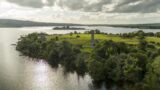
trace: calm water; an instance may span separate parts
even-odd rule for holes
[[[97,90],[92,86],[92,81],[89,75],[85,75],[82,79],[82,77],[78,77],[76,73],[63,74],[63,68],[59,68],[56,70],[52,68],[44,61],[43,60],[35,61],[27,57],[18,56],[21,54],[15,50],[15,46],[10,45],[16,43],[18,38],[21,36],[19,35],[25,35],[29,33],[36,32],[45,32],[49,34],[63,34],[71,32],[72,31],[64,31],[60,30],[60,31],[53,30],[52,31],[50,27],[39,27],[33,28],[0,28],[0,90]],[[130,29],[114,28],[106,27],[108,28],[101,27],[97,27],[100,29],[104,32],[113,33],[118,33],[131,32],[139,29]],[[153,32],[160,32],[160,30],[146,30],[146,32],[152,31]],[[103,85],[100,90],[108,90]],[[83,31],[85,30],[81,31],[79,32],[85,32]]]

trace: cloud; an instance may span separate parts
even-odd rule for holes
[[[91,23],[98,24],[104,24],[109,23],[107,24],[128,23],[149,23],[153,22],[155,23],[160,21],[160,14],[156,13],[126,13],[114,13],[96,12],[91,12],[69,11],[57,10],[57,8],[50,7],[36,8],[23,7],[16,4],[8,3],[2,3],[2,6],[0,3],[0,18],[14,19],[29,20],[33,21],[50,22],[57,22],[62,23],[60,22],[73,23],[80,23],[85,24],[83,23],[93,24]],[[5,11],[7,12],[4,12]]]
[[[7,0],[7,1],[18,4],[18,5],[32,7],[37,8],[41,8],[45,6],[49,6],[54,7],[52,6],[57,5],[62,8],[64,9],[68,8],[67,9],[75,11],[95,12],[99,12],[114,13],[150,13],[157,12],[160,8],[160,0]]]
[[[103,7],[106,5],[111,4],[112,0],[99,0],[98,2],[88,5],[84,8],[84,11],[103,11]]]
[[[0,0],[0,18],[20,19],[25,20],[39,21],[54,22],[58,22],[77,23],[110,23],[108,24],[115,23],[142,23],[159,22],[160,20],[160,0]]]
[[[112,11],[110,12],[115,13],[113,12],[120,13],[155,13],[159,11],[160,7],[160,0],[121,0],[124,2],[119,3],[116,7],[115,5],[115,9]]]
[[[64,8],[68,8],[72,10],[79,10],[85,7],[85,6],[87,2],[84,0],[58,0],[57,4],[61,7]]]
[[[43,7],[43,3],[39,0],[7,0],[7,1],[18,4],[19,5],[23,6],[27,6],[32,7],[39,8]]]

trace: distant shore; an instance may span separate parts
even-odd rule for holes
[[[12,28],[27,27],[39,27],[44,26],[42,27],[47,26],[52,26],[50,27],[59,26],[61,27],[66,26],[76,26],[74,27],[83,26],[88,26],[93,27],[97,26],[110,27],[119,27],[128,28],[132,28],[147,29],[160,29],[160,23],[156,23],[140,24],[83,24],[67,23],[54,23],[40,22],[28,21],[20,20],[4,19],[0,19],[0,28]],[[73,29],[77,30],[76,28]]]

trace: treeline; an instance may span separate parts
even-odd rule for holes
[[[108,35],[119,36],[125,38],[133,38],[139,36],[143,36],[143,37],[147,36],[154,37],[160,37],[160,32],[152,33],[154,32],[144,32],[143,30],[139,30],[134,32],[124,33],[114,34],[101,32],[101,31],[97,29],[95,30],[91,30],[94,31],[95,34],[103,34]],[[92,31],[86,31],[83,33],[88,34],[92,33],[90,32]],[[76,33],[75,32],[75,34],[76,34]]]
[[[107,25],[111,27],[116,27],[129,28],[133,28],[146,29],[160,29],[160,24],[158,23],[156,24],[131,24],[121,25],[123,24],[119,25]]]
[[[136,32],[125,33],[121,34],[117,34],[121,37],[126,38],[131,38],[139,36],[143,37],[147,36],[154,37],[160,37],[160,32],[152,33],[154,32],[149,32],[145,33],[144,31],[140,30]]]
[[[81,47],[72,44],[66,41],[62,41],[58,39],[54,38],[49,40],[47,39],[47,35],[42,33],[40,34],[36,33],[32,33],[19,39],[16,49],[22,53],[23,55],[28,56],[34,58],[40,58],[46,60],[54,67],[58,67],[58,65],[60,65],[64,67],[66,71],[72,72],[76,71],[79,75],[84,75],[85,73],[89,73],[92,78],[95,82],[115,82],[113,83],[125,82],[130,83],[136,86],[136,85],[150,89],[154,90],[156,89],[160,89],[160,79],[159,81],[160,75],[160,49],[154,44],[147,43],[145,40],[145,35],[141,34],[138,34],[137,37],[139,37],[139,44],[135,46],[126,44],[122,42],[104,41],[98,43],[90,54],[81,51]],[[142,32],[143,31],[139,31],[139,33]]]
[[[160,50],[158,49],[153,45],[151,45],[146,42],[142,40],[141,39],[138,46],[131,46],[124,43],[116,43],[112,41],[106,41],[102,42],[95,47],[89,59],[88,64],[88,70],[91,76],[95,81],[100,82],[111,81],[116,83],[125,82],[131,83],[134,85],[142,85],[142,87],[144,86],[148,88],[155,89],[158,87],[159,88],[158,84],[156,83],[159,83],[159,79],[160,75],[156,74],[160,72],[156,70],[160,70],[159,68],[160,66],[159,60],[155,59],[160,56]],[[154,62],[154,66],[153,64]]]
[[[57,69],[58,65],[62,65],[67,72],[71,72],[76,71],[78,74],[83,75],[84,75],[87,70],[85,61],[88,57],[88,53],[82,53],[79,46],[74,45],[66,41],[59,41],[56,37],[50,40],[47,40],[46,36],[48,35],[41,33],[42,34],[35,33],[33,33],[26,36],[21,37],[18,42],[17,45],[16,49],[22,53],[23,55],[28,56],[32,58],[43,59],[48,61],[50,65]]]

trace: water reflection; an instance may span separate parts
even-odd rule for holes
[[[50,87],[51,89],[50,85],[51,87],[49,80],[49,76],[48,78],[49,74],[48,76],[49,73],[47,72],[50,72],[48,68],[50,68],[46,66],[49,66],[42,60],[41,60],[37,62],[35,67],[33,68],[35,73],[36,74],[32,77],[34,78],[30,80],[34,80],[31,82],[35,83],[35,87],[36,87],[42,90],[46,89],[49,90]]]
[[[35,61],[37,60],[32,60],[31,58],[20,56],[19,52],[16,51],[14,46],[11,46],[11,44],[16,43],[18,38],[21,36],[19,35],[25,35],[29,33],[36,32],[44,32],[52,34],[56,31],[48,30],[25,30],[22,28],[17,29],[5,28],[1,28],[0,33],[0,90],[89,90],[88,84],[91,84],[91,80],[89,76],[87,75],[83,78],[78,79],[78,77],[76,73],[71,73],[66,76],[64,76],[63,70],[62,68],[58,68],[57,70],[50,67],[50,65],[43,60]],[[63,31],[60,32],[63,33]]]
[[[25,75],[26,77],[24,81],[25,81],[25,86],[27,86],[26,88],[30,90],[90,90],[90,89],[92,86],[91,78],[87,75],[83,78],[79,77],[76,73],[72,73],[64,74],[64,69],[60,67],[56,69],[54,69],[47,64],[44,60],[40,60],[36,61],[31,60],[29,61],[25,61],[26,65],[30,65],[25,69]],[[88,86],[89,84],[91,85],[90,87]]]
[[[75,72],[71,73],[65,74],[63,68],[59,67],[61,68],[54,69],[47,63],[43,60],[39,60],[37,61],[30,58],[20,56],[19,52],[16,51],[14,46],[11,46],[11,44],[16,43],[18,38],[21,36],[19,35],[25,35],[29,33],[36,32],[45,32],[51,34],[55,33],[59,33],[62,34],[72,32],[70,31],[57,31],[53,30],[46,28],[48,29],[43,28],[43,30],[39,28],[38,29],[34,28],[0,28],[0,90],[96,90],[98,89],[94,87],[92,83],[92,80],[89,75],[85,75],[83,78],[78,76]],[[103,31],[116,33],[119,32],[129,31],[131,29],[126,29],[122,31],[122,29],[113,30],[112,28],[106,29],[108,28],[99,28]],[[105,84],[103,84],[100,90],[105,90]],[[112,90],[116,90],[113,86]],[[155,31],[158,32],[158,30]],[[85,31],[80,31],[83,32]]]

